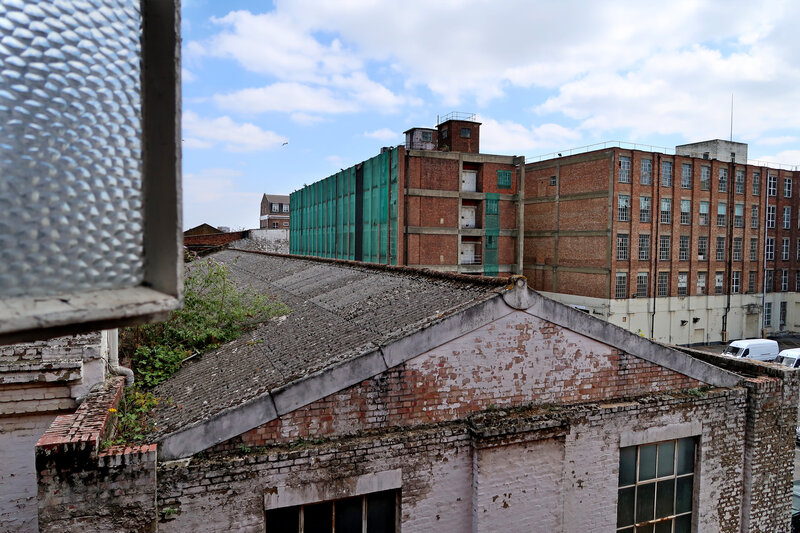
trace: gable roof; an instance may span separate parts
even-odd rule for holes
[[[211,234],[220,234],[225,232],[207,223],[204,223],[184,231],[184,236],[202,235]]]
[[[290,203],[290,199],[289,195],[264,194],[262,199],[262,203],[266,202],[267,203],[277,203],[288,204]]]
[[[290,314],[271,320],[239,339],[185,363],[179,372],[155,388],[155,395],[172,400],[159,407],[153,438],[161,442],[160,456],[167,459],[191,455],[291,411],[357,383],[520,309],[645,359],[710,384],[733,387],[740,377],[680,352],[649,341],[610,324],[543,297],[527,288],[525,279],[484,278],[358,263],[229,250],[211,256],[230,268],[235,284],[275,296],[290,307]]]

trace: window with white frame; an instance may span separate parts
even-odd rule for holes
[[[724,202],[719,202],[717,212],[717,226],[725,226],[726,224],[727,204]]]
[[[621,193],[618,197],[618,221],[622,221],[625,222],[629,221],[630,203],[630,197],[627,195],[621,195]]]
[[[750,237],[749,261],[757,261],[758,245],[758,237]]]
[[[792,195],[792,178],[784,178],[784,198],[790,198]]]
[[[648,159],[641,159],[641,175],[640,179],[641,185],[652,185],[652,160]]]
[[[765,292],[773,292],[774,288],[774,272],[771,268],[765,271]]]
[[[271,212],[276,213],[278,213],[280,210],[280,204],[278,203],[271,203]]]
[[[689,258],[689,236],[685,235],[681,235],[679,238],[679,261],[687,261]]]
[[[662,186],[667,187],[672,187],[672,168],[673,170],[672,162],[666,161],[662,161],[661,167],[661,171],[662,175],[661,178],[661,182]]]
[[[786,269],[782,269],[781,274],[781,291],[784,292],[788,291],[789,287],[789,271]]]
[[[616,272],[615,291],[615,298],[622,299],[627,298],[627,274],[623,272]]]
[[[751,228],[756,229],[759,227],[759,208],[757,205],[753,205],[752,207],[751,205]]]
[[[685,225],[691,224],[691,200],[687,199],[681,199],[680,208],[680,224]]]
[[[767,327],[771,327],[772,317],[772,302],[764,302],[764,325]]]
[[[688,291],[688,272],[678,272],[677,296],[686,296]]]
[[[735,178],[735,192],[738,194],[744,194],[745,190],[745,174],[744,170],[737,170]]]
[[[658,272],[657,283],[657,295],[660,297],[665,297],[669,296],[669,272]]]
[[[629,234],[617,234],[617,260],[628,260],[629,254]]]
[[[618,178],[620,183],[631,183],[631,158],[627,156],[620,156],[619,167],[619,176]]]
[[[768,180],[767,195],[772,197],[777,196],[777,175],[772,174],[768,174]]]
[[[633,533],[637,531],[666,531],[678,533],[689,532],[692,528],[696,439],[691,437],[620,448],[616,533]]]
[[[719,294],[723,293],[724,285],[724,272],[718,270],[715,274],[715,294]]]
[[[701,167],[700,188],[702,190],[710,190],[710,177],[711,176],[710,167],[706,166]]]
[[[768,230],[769,229],[775,228],[776,210],[776,206],[772,205],[767,205],[767,220],[766,222]]]
[[[364,532],[387,533],[397,533],[398,493],[395,489],[365,495],[323,502],[267,510],[265,514],[266,533],[322,533],[345,532],[360,533]]]
[[[683,189],[691,189],[692,183],[692,168],[691,164],[684,163],[682,164],[681,187]]]
[[[645,223],[649,223],[651,220],[651,198],[646,196],[640,196],[640,207],[639,216],[640,222]]]
[[[671,214],[672,198],[662,198],[661,200],[660,219],[661,224],[671,224]]]
[[[724,261],[725,257],[725,236],[717,236],[716,239],[716,257],[715,255],[717,261]]]
[[[706,272],[697,272],[697,294],[702,295],[706,294]]]
[[[709,223],[709,202],[705,201],[701,201],[699,204],[699,225],[703,226],[707,226]]]
[[[783,224],[783,229],[790,229],[791,225],[791,207],[786,205],[783,209],[783,218],[782,220]]]
[[[733,271],[731,279],[731,293],[736,294],[740,293],[741,271]]]
[[[669,261],[670,259],[671,237],[668,235],[661,235],[659,239],[659,260],[664,261]]]
[[[754,172],[752,180],[752,194],[756,196],[760,196],[760,172]]]
[[[728,172],[727,168],[719,168],[719,173],[718,192],[727,192]]]
[[[289,213],[290,211],[290,205],[288,204],[283,204],[282,207],[282,212],[285,213]]]
[[[790,239],[787,237],[782,238],[781,260],[785,261],[789,261],[790,251]]]
[[[733,247],[732,251],[733,257],[733,261],[742,261],[742,237],[734,237],[733,242]]]
[[[765,260],[774,260],[775,242],[775,237],[767,237],[765,247]]]
[[[639,272],[637,275],[637,286],[636,295],[639,297],[647,297],[649,292],[649,274],[646,272]]]
[[[708,260],[708,236],[699,236],[698,239],[698,261],[704,261]]]
[[[749,271],[748,276],[748,292],[752,294],[756,291],[756,278],[757,272],[755,271]]]
[[[639,260],[645,261],[650,259],[650,234],[639,234],[639,247],[638,254]]]
[[[740,228],[743,227],[744,211],[744,204],[735,204],[734,209],[734,227]]]

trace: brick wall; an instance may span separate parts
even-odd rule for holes
[[[238,444],[228,453],[212,454],[185,464],[164,465],[158,472],[160,531],[264,531],[264,494],[274,494],[285,486],[307,491],[316,486],[328,486],[361,475],[398,469],[402,471],[401,516],[403,532],[439,531],[444,532],[518,530],[520,524],[547,524],[548,531],[613,531],[615,526],[620,437],[622,433],[658,428],[678,428],[701,421],[697,427],[701,473],[698,477],[697,531],[738,531],[741,507],[745,391],[741,389],[710,391],[701,395],[650,395],[639,401],[511,411],[494,410],[478,417],[412,428],[386,426],[380,431],[315,441],[305,440],[264,448],[254,448]]]
[[[117,377],[91,392],[75,413],[57,417],[36,445],[36,467],[38,486],[39,528],[43,533],[71,531],[92,532],[121,531],[155,531],[156,445],[111,448],[102,452],[100,444],[109,426],[111,414],[109,409],[117,407],[125,379]]]
[[[197,251],[213,247],[221,246],[248,237],[249,230],[225,233],[184,236],[184,245],[191,250]]]

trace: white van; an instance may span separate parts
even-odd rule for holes
[[[800,368],[800,348],[793,348],[791,349],[787,349],[780,352],[775,362],[793,368]]]
[[[779,349],[777,341],[766,339],[744,339],[731,342],[725,349],[723,355],[741,358],[746,358],[764,361],[774,361],[778,355]]]

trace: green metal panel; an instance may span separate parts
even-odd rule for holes
[[[498,257],[499,221],[499,194],[493,193],[487,193],[485,198],[484,229],[483,255],[484,275],[491,276],[497,276],[499,272],[498,261]]]
[[[510,189],[512,185],[512,172],[509,170],[497,170],[497,187],[501,189]]]
[[[394,148],[391,153],[390,166],[390,211],[389,215],[390,221],[390,226],[389,230],[390,236],[390,263],[397,266],[398,258],[397,245],[399,237],[397,229],[398,219],[398,149]]]

